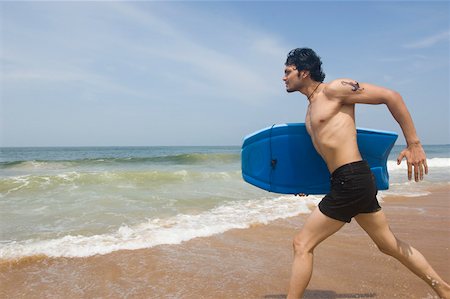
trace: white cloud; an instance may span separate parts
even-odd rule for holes
[[[415,55],[410,55],[396,56],[379,58],[378,61],[381,62],[394,62],[392,63],[401,62],[408,62],[418,60],[423,60],[421,61],[427,60],[431,59],[430,58],[424,55],[414,54]]]
[[[31,68],[17,67],[10,70],[3,70],[0,74],[0,82],[13,89],[17,87],[16,83],[21,86],[28,85],[28,87],[35,86],[38,88],[42,88],[40,84],[64,84],[67,86],[73,85],[82,86],[86,89],[91,89],[97,93],[118,93],[130,96],[142,98],[146,96],[146,94],[137,90],[128,87],[128,86],[114,82],[114,78],[109,78],[98,73],[92,72],[88,70],[83,70],[71,68]]]
[[[418,49],[423,48],[427,48],[431,47],[440,42],[446,41],[449,42],[450,40],[450,30],[449,30],[431,35],[421,39],[404,45],[405,48]]]
[[[210,16],[193,11],[189,12],[190,19],[195,20],[201,19],[202,23],[219,28],[228,28],[217,32],[224,40],[231,40],[233,44],[229,44],[225,51],[221,51],[221,47],[213,42],[192,33],[188,35],[184,32],[184,28],[174,20],[165,18],[150,11],[141,9],[130,4],[122,3],[116,3],[113,7],[120,14],[131,22],[138,22],[154,31],[157,31],[162,40],[157,39],[155,42],[136,45],[126,45],[153,59],[162,59],[168,66],[173,65],[177,68],[183,68],[185,73],[190,73],[190,78],[178,82],[183,86],[210,86],[209,90],[219,96],[225,95],[229,98],[238,99],[248,102],[260,102],[262,97],[267,97],[279,92],[278,87],[272,76],[267,76],[266,72],[260,71],[260,65],[268,64],[267,55],[272,59],[278,59],[283,53],[282,48],[278,42],[268,34],[261,32],[256,32],[242,24],[237,23],[233,24],[234,28],[227,27],[228,21],[216,15]],[[232,56],[232,47],[239,48],[239,44],[245,42],[252,46],[252,61],[248,61],[245,50]],[[202,82],[198,84],[192,84],[194,78]],[[200,90],[205,93],[205,88]],[[253,63],[259,60],[258,64]]]
[[[36,44],[36,51],[30,52],[24,44],[16,45],[20,50],[13,64],[1,73],[1,80],[30,82],[35,80],[62,82],[84,81],[94,88],[105,90],[110,88],[112,92],[123,92],[129,95],[135,94],[139,96],[150,91],[154,94],[160,93],[167,97],[169,93],[180,94],[174,90],[166,90],[172,83],[164,79],[173,79],[177,89],[186,95],[208,97],[214,96],[250,103],[260,103],[262,98],[269,98],[279,92],[277,68],[273,67],[284,53],[277,39],[267,33],[248,28],[246,24],[236,22],[231,25],[229,21],[219,16],[191,10],[185,20],[194,23],[209,24],[211,30],[217,29],[216,41],[209,40],[200,32],[184,29],[183,24],[166,12],[180,10],[177,4],[165,3],[164,10],[157,10],[162,7],[156,3],[142,4],[118,2],[98,3],[90,9],[88,17],[83,14],[83,9],[77,6],[48,6],[49,13],[42,17],[52,24],[60,24],[66,28],[47,31],[45,36],[51,44]],[[16,49],[6,46],[4,53],[13,53]],[[130,82],[136,76],[135,82],[149,78],[146,84]],[[23,28],[15,26],[16,33],[19,37]],[[83,26],[79,26],[78,14],[82,14]],[[220,45],[221,39],[231,42],[227,45]],[[73,33],[69,35],[60,34],[67,29]],[[60,17],[60,9],[64,9],[64,18]],[[180,76],[177,80],[172,76],[178,72]],[[110,65],[98,67],[103,61]],[[67,9],[72,11],[74,15],[67,15]],[[269,66],[272,73],[266,72]],[[31,39],[26,43],[34,43]]]

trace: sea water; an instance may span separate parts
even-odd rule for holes
[[[240,170],[240,147],[59,147],[55,148],[0,148],[0,259],[10,259],[43,254],[54,257],[82,257],[109,253],[117,250],[147,248],[162,244],[175,244],[197,237],[208,236],[236,228],[245,228],[258,223],[267,223],[274,220],[309,212],[320,201],[321,196],[297,197],[290,195],[281,195],[261,190],[244,182]],[[408,182],[405,161],[399,167],[395,159],[403,147],[395,146],[388,161],[391,184],[389,190],[379,192],[380,199],[390,195],[413,196],[426,195],[432,187],[448,185],[450,176],[450,145],[424,146],[428,156],[429,174],[422,183]]]

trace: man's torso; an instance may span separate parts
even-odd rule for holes
[[[331,173],[340,166],[352,162],[361,160],[361,156],[358,149],[356,138],[356,131],[354,113],[355,105],[343,105],[337,98],[333,97],[332,91],[327,90],[327,84],[322,84],[323,87],[319,90],[311,100],[307,113],[305,121],[307,130],[311,137],[315,148],[325,161]]]

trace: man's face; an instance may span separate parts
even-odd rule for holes
[[[285,83],[287,92],[291,92],[298,91],[300,86],[301,86],[301,80],[299,75],[299,71],[297,70],[295,66],[289,65],[285,67],[285,73],[283,79],[282,79]]]

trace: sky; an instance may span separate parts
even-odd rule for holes
[[[349,1],[273,1],[231,1],[101,2],[4,2],[0,3],[0,146],[126,146],[241,145],[244,137],[253,132],[276,123],[304,122],[307,105],[307,99],[300,93],[287,93],[282,80],[287,52],[296,47],[311,47],[322,59],[327,81],[343,77],[379,85],[396,90],[402,95],[413,118],[419,137],[423,144],[450,144],[450,138],[450,53],[450,3],[446,1],[435,2]],[[356,122],[359,127],[402,132],[385,105],[357,105]],[[401,135],[396,144],[405,144]]]

